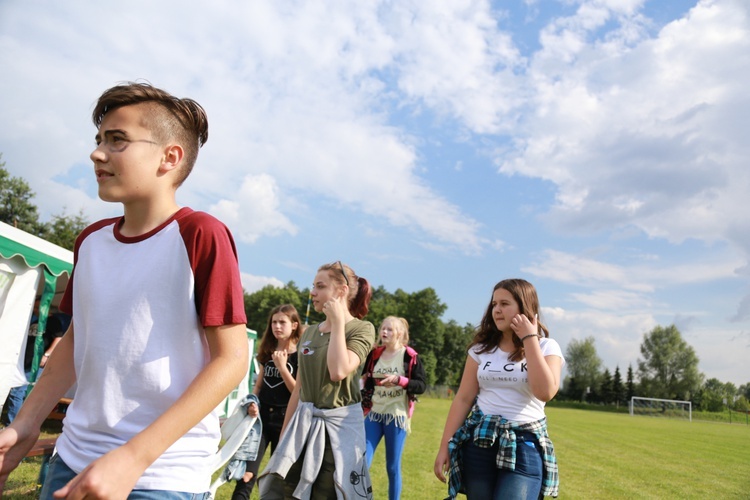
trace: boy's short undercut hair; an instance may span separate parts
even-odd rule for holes
[[[144,126],[153,132],[155,140],[162,145],[174,140],[182,146],[185,153],[183,160],[184,164],[177,174],[176,185],[181,185],[191,172],[197,158],[199,148],[205,144],[208,138],[208,122],[205,110],[194,100],[187,98],[177,98],[165,91],[143,82],[126,82],[106,90],[99,98],[92,114],[93,123],[99,128],[104,117],[110,111],[125,106],[140,104],[147,104],[147,110],[144,114]]]

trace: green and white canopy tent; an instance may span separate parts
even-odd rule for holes
[[[47,317],[51,307],[59,304],[73,268],[73,253],[63,248],[4,223],[0,222],[0,346],[0,406],[4,402],[10,389],[26,383],[24,368],[24,354],[28,330],[36,298],[40,297],[38,328],[40,333],[45,331]],[[42,337],[38,336],[32,370],[36,374],[40,358],[44,347]]]

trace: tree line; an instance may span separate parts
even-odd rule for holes
[[[614,405],[627,405],[632,396],[691,401],[693,408],[705,411],[719,412],[728,407],[738,411],[750,411],[750,382],[738,387],[729,382],[725,383],[715,378],[706,379],[698,369],[699,360],[694,350],[684,339],[675,325],[665,327],[657,326],[644,336],[640,349],[641,357],[637,361],[637,369],[629,364],[624,381],[618,365],[612,373],[607,367],[602,370],[602,362],[596,352],[594,337],[570,341],[565,352],[567,374],[559,395],[559,399]]]

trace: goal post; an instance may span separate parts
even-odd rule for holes
[[[639,415],[669,418],[685,419],[692,422],[692,403],[688,401],[675,400],[652,398],[633,396],[630,402],[630,416]]]

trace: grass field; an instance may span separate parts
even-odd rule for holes
[[[548,408],[549,429],[559,461],[561,478],[560,499],[594,498],[695,499],[750,499],[750,426],[670,420],[573,409]],[[407,440],[403,461],[404,488],[402,499],[444,499],[448,489],[433,476],[432,469],[450,400],[424,398],[418,404],[412,424],[413,431]],[[34,491],[39,462],[29,460],[10,476],[3,499],[31,499],[36,497]],[[376,454],[371,471],[376,499],[387,499],[387,480],[384,463],[384,447],[382,443]],[[229,499],[234,485],[224,485],[218,492],[218,499]],[[256,488],[251,498],[258,499]]]

